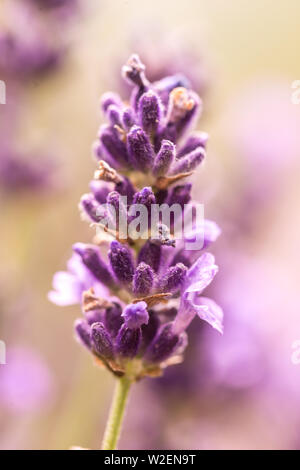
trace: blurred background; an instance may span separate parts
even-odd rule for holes
[[[86,192],[94,169],[91,147],[103,118],[99,109],[99,97],[106,90],[119,91],[125,98],[127,91],[120,77],[120,68],[131,52],[139,52],[151,79],[177,72],[185,73],[204,101],[204,112],[198,127],[210,134],[207,162],[194,176],[194,197],[205,204],[206,217],[214,220],[222,227],[222,235],[213,248],[220,270],[209,294],[224,307],[225,331],[223,337],[206,325],[193,323],[185,363],[169,368],[163,379],[147,379],[134,387],[120,444],[120,449],[300,449],[300,355],[296,353],[300,338],[299,262],[300,216],[299,206],[300,105],[292,104],[292,82],[300,79],[299,40],[300,3],[296,0],[209,0],[164,1],[126,0],[3,0],[0,6],[0,79],[6,82],[6,105],[0,104],[0,207],[1,211],[0,250],[0,339],[6,343],[6,365],[0,365],[0,449],[66,449],[73,445],[99,449],[115,380],[106,372],[96,367],[88,354],[73,339],[73,326],[79,307],[59,308],[47,300],[54,272],[64,268],[74,242],[90,242],[93,232],[80,218],[77,207],[81,194]]]

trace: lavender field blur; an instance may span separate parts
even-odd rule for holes
[[[78,305],[61,308],[49,301],[53,274],[63,269],[71,255],[71,246],[78,241],[90,243],[93,231],[79,216],[78,205],[81,195],[86,192],[95,167],[92,146],[103,118],[98,99],[107,90],[116,92],[127,100],[128,88],[121,79],[120,69],[132,53],[137,53],[146,65],[149,80],[155,81],[172,74],[183,74],[202,98],[204,108],[198,128],[209,134],[207,159],[192,176],[193,198],[204,204],[205,215],[217,223],[222,232],[210,250],[216,257],[220,270],[207,292],[224,310],[224,331],[223,336],[204,322],[194,320],[188,329],[189,343],[183,363],[168,368],[161,378],[145,378],[133,386],[119,449],[300,449],[300,331],[299,266],[300,212],[298,206],[300,195],[300,91],[299,35],[300,3],[296,0],[238,0],[141,1],[133,0],[2,0],[0,6],[0,81],[5,84],[5,104],[0,103],[0,206],[1,210],[0,253],[0,355],[0,391],[0,449],[68,449],[74,446],[99,449],[115,381],[106,370],[99,368],[74,339],[73,323],[80,314]]]

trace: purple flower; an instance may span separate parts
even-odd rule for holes
[[[0,406],[19,415],[25,412],[36,412],[47,408],[53,400],[55,393],[55,384],[52,374],[44,360],[34,351],[24,347],[14,347],[7,350],[7,365],[1,366],[0,383],[0,393],[1,399]]]
[[[55,274],[53,280],[53,290],[49,292],[48,297],[51,302],[61,306],[76,304],[81,302],[83,292],[91,288],[92,287],[99,296],[107,296],[108,290],[100,283],[99,283],[92,273],[83,263],[81,258],[78,254],[74,253],[69,261],[67,265],[69,271],[60,271]]]
[[[124,319],[125,325],[129,328],[133,329],[141,327],[143,324],[147,324],[149,320],[149,315],[147,309],[147,305],[146,303],[142,301],[132,305],[127,306],[124,310],[122,316]]]
[[[201,112],[201,100],[193,91],[185,87],[186,81],[171,76],[156,83],[148,82],[146,68],[137,55],[132,55],[122,71],[123,76],[133,88],[129,107],[115,93],[107,93],[102,97],[101,106],[108,123],[100,128],[95,149],[99,167],[90,186],[92,192],[81,197],[80,209],[85,218],[98,228],[94,243],[99,243],[103,249],[93,244],[76,243],[73,247],[75,253],[69,263],[68,272],[58,272],[53,279],[54,290],[49,295],[50,300],[60,305],[80,303],[84,317],[75,322],[76,335],[82,345],[113,373],[119,376],[130,373],[133,379],[160,375],[165,367],[181,361],[184,350],[188,344],[186,329],[196,315],[221,332],[223,311],[211,300],[200,296],[213,279],[217,271],[213,255],[201,252],[219,237],[220,229],[213,221],[194,222],[190,217],[183,239],[177,240],[172,234],[178,220],[170,221],[170,227],[158,219],[156,235],[149,229],[143,229],[144,238],[136,239],[132,231],[124,237],[120,221],[135,222],[133,210],[136,206],[145,208],[148,222],[152,222],[151,212],[154,205],[162,204],[170,206],[176,203],[187,216],[196,208],[194,203],[190,203],[192,185],[184,181],[204,159],[207,135],[203,133],[185,137]],[[186,242],[200,236],[199,245],[186,250]]]
[[[81,258],[84,265],[88,270],[90,274],[94,276],[101,283],[108,286],[112,286],[114,282],[111,270],[110,270],[108,265],[103,259],[98,248],[92,245],[87,245],[80,243],[76,243],[73,247],[73,251],[78,254]]]
[[[24,0],[24,2],[9,2],[5,9],[4,17],[7,22],[6,28],[0,33],[0,70],[4,76],[8,76],[18,81],[26,79],[53,71],[61,64],[65,56],[67,43],[62,33],[64,29],[55,27],[59,17],[66,19],[78,6],[78,0]],[[46,12],[55,13],[55,19],[50,17]],[[60,35],[58,42],[57,35]]]
[[[41,159],[28,158],[10,149],[4,148],[0,152],[0,179],[1,187],[8,193],[12,192],[31,191],[45,191],[53,186],[53,178],[55,163],[50,157],[45,157]]]
[[[205,253],[189,268],[182,263],[172,264],[165,258],[164,265],[160,267],[157,276],[149,265],[143,262],[134,267],[136,263],[128,248],[116,241],[112,241],[109,254],[110,266],[106,265],[107,273],[112,270],[122,284],[111,285],[114,294],[118,297],[124,289],[133,300],[135,296],[142,299],[123,308],[122,303],[114,302],[104,286],[103,274],[98,266],[105,261],[100,261],[98,250],[90,245],[78,244],[74,246],[75,253],[69,263],[69,272],[60,272],[55,275],[53,285],[56,290],[50,292],[49,299],[59,305],[68,305],[72,303],[82,303],[85,318],[76,322],[75,329],[80,342],[103,361],[112,370],[123,371],[123,358],[140,357],[142,374],[150,373],[153,364],[161,364],[182,352],[186,345],[185,330],[196,315],[221,332],[223,312],[213,300],[200,296],[213,279],[218,269],[211,254]],[[171,308],[160,313],[170,320],[159,328],[160,309],[156,310],[155,305],[163,299],[173,298],[176,303],[180,291],[181,300],[178,309]],[[93,288],[93,303],[84,301],[86,292]],[[98,340],[96,346],[93,337],[96,333]],[[95,333],[94,325],[98,325]],[[96,258],[90,258],[92,253]]]
[[[175,145],[195,123],[201,112],[202,106],[201,101],[197,94],[185,87],[183,83],[176,80],[167,82],[163,80],[151,84],[146,77],[146,68],[137,55],[133,55],[123,69],[123,75],[134,87],[131,98],[131,107],[122,103],[121,98],[114,94],[105,94],[101,101],[105,116],[109,122],[107,126],[100,126],[99,138],[94,147],[97,159],[106,161],[115,168],[122,170],[138,171],[145,174],[152,174],[157,181],[153,183],[160,188],[166,188],[175,181],[180,180],[183,174],[194,171],[201,163],[205,156],[205,146],[207,138],[196,138],[184,147],[179,148],[180,152],[176,153]]]
[[[134,272],[134,267],[132,255],[128,247],[123,245],[117,241],[113,241],[110,246],[110,250],[108,254],[111,266],[114,273],[118,280],[122,283],[128,284],[133,280]]]
[[[154,280],[154,273],[152,268],[148,264],[141,262],[137,267],[133,279],[133,291],[135,295],[146,295],[150,294],[153,286]]]
[[[223,332],[223,327],[222,323],[223,319],[223,313],[221,308],[212,300],[200,296],[205,288],[211,283],[218,271],[213,255],[205,252],[188,270],[181,289],[181,301],[178,313],[174,321],[173,330],[176,333],[184,331],[193,319],[195,315],[197,315],[221,333]]]
[[[31,2],[36,6],[41,9],[49,10],[56,9],[64,8],[69,9],[76,9],[78,6],[78,0],[29,0],[27,1]]]

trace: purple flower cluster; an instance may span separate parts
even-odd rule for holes
[[[66,55],[68,38],[58,21],[58,13],[71,12],[71,7],[79,4],[79,0],[43,0],[26,0],[22,1],[13,1],[3,4],[3,26],[0,32],[0,78],[6,82],[6,105],[1,107],[0,126],[1,149],[0,154],[0,184],[3,194],[27,191],[48,189],[53,186],[53,178],[56,162],[51,155],[45,155],[43,159],[32,155],[27,155],[23,150],[16,147],[17,137],[17,125],[21,120],[22,107],[24,107],[24,96],[32,80],[50,75],[62,62]],[[50,12],[54,13],[50,18]]]
[[[28,0],[32,2],[37,6],[42,9],[48,9],[65,8],[75,9],[78,5],[78,0]]]
[[[187,343],[186,329],[196,315],[222,333],[223,312],[213,300],[203,297],[202,293],[211,282],[218,271],[213,255],[203,251],[218,237],[220,231],[217,225],[210,221],[204,221],[202,228],[204,235],[204,242],[201,250],[186,251],[184,240],[175,240],[165,226],[161,228],[160,237],[134,240],[120,237],[118,229],[113,233],[98,232],[93,244],[76,243],[73,247],[73,254],[68,266],[68,272],[56,272],[53,284],[54,290],[49,293],[50,300],[60,305],[81,303],[84,318],[77,320],[75,327],[77,336],[81,342],[97,359],[116,375],[128,374],[134,379],[160,375],[166,366],[180,362]],[[131,204],[141,204],[150,210],[154,203],[178,204],[183,207],[190,201],[191,184],[181,181],[190,175],[205,158],[207,135],[202,133],[187,134],[195,123],[201,109],[201,100],[193,91],[188,89],[184,78],[178,79],[178,75],[168,77],[151,84],[145,75],[145,67],[137,55],[132,55],[122,71],[123,77],[133,85],[130,104],[123,102],[119,96],[113,93],[107,93],[102,97],[101,106],[108,121],[107,125],[101,127],[94,150],[99,163],[90,187],[92,191],[81,198],[80,207],[83,216],[99,228],[103,219],[103,211],[108,218],[107,207],[113,207],[117,213],[129,219]],[[200,230],[200,226],[192,226],[191,233]],[[113,238],[105,251],[108,237]],[[126,206],[120,196],[127,196]]]
[[[45,74],[57,69],[64,59],[67,46],[65,38],[61,33],[61,29],[58,23],[58,14],[62,14],[70,16],[75,10],[78,5],[78,0],[28,0],[23,2],[13,2],[6,7],[5,16],[5,26],[0,34],[0,70],[2,77],[6,77],[18,81],[28,79]],[[47,14],[48,11],[56,14],[54,19]]]
[[[113,93],[107,93],[102,97],[101,106],[110,124],[102,126],[99,132],[99,138],[95,145],[95,153],[98,158],[106,160],[114,168],[126,171],[137,170],[147,175],[147,181],[160,189],[164,189],[193,171],[201,163],[205,156],[205,149],[208,136],[204,133],[192,134],[178,150],[175,145],[178,141],[182,140],[196,121],[201,111],[202,104],[200,99],[196,93],[186,88],[188,81],[181,75],[170,76],[151,84],[146,78],[144,66],[137,55],[133,55],[122,70],[123,77],[131,84],[135,86],[131,98],[131,104],[127,106],[122,102],[119,96]]]
[[[1,33],[0,38],[0,70],[7,75],[15,77],[30,78],[38,74],[45,73],[56,68],[56,67],[61,61],[62,51],[57,49],[42,41],[32,41],[25,43],[22,38],[10,31]]]
[[[26,159],[16,151],[4,148],[0,152],[0,175],[1,193],[9,194],[21,192],[28,190],[32,192],[36,191],[49,190],[54,184],[53,177],[55,165],[55,161],[46,155],[43,159],[39,158],[35,159],[35,158]]]

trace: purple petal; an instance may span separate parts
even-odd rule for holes
[[[218,271],[218,267],[215,263],[215,259],[213,255],[209,253],[205,253],[201,255],[188,271],[186,277],[183,288],[185,293],[197,292],[199,294],[209,285]]]
[[[147,310],[147,306],[146,302],[142,301],[135,304],[131,304],[127,305],[123,312],[121,316],[124,318],[124,321],[127,328],[134,329],[140,328],[143,324],[147,324],[149,320],[149,315]]]
[[[200,237],[199,236],[200,233],[203,233],[203,250],[212,244],[211,243],[215,242],[221,234],[221,230],[219,226],[214,222],[210,220],[204,220],[202,224],[198,225],[194,228],[188,229],[184,235],[185,241],[192,243],[192,241],[197,239],[196,236]]]
[[[48,299],[53,303],[60,306],[64,306],[76,304],[80,302],[82,293],[81,282],[72,274],[64,271],[60,271],[55,273],[53,279],[53,290],[48,293]]]
[[[60,271],[55,274],[53,278],[53,290],[48,293],[48,299],[52,302],[60,306],[74,305],[81,302],[82,293],[92,287],[93,287],[97,296],[102,297],[107,297],[108,293],[108,289],[95,279],[95,278],[84,265],[79,254],[74,253],[67,263],[68,271]]]
[[[197,314],[204,320],[206,321],[219,331],[222,332],[222,314],[220,310],[214,309],[212,308],[213,304],[208,305],[206,301],[202,303],[199,302],[200,297],[199,296],[202,292],[210,283],[218,271],[218,268],[215,264],[214,256],[208,253],[204,253],[191,267],[188,271],[181,291],[181,304],[173,325],[173,331],[177,334],[183,332],[188,326]]]
[[[220,306],[216,304],[213,300],[205,297],[197,297],[197,295],[194,295],[193,302],[193,307],[197,313],[200,318],[208,323],[214,328],[222,334],[223,334],[223,311]]]

